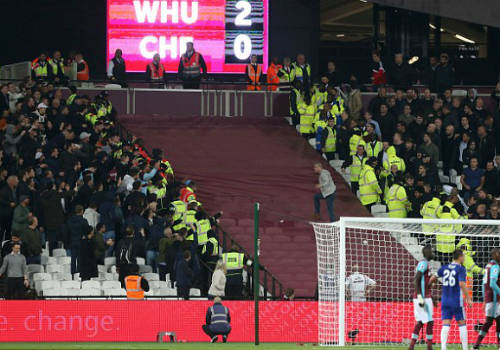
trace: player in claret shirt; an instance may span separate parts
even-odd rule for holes
[[[468,341],[466,324],[465,320],[464,297],[468,305],[472,307],[472,301],[466,286],[466,270],[463,264],[465,257],[463,252],[458,249],[453,252],[453,262],[447,265],[443,265],[438,271],[438,276],[442,278],[442,286],[441,312],[443,323],[441,334],[441,349],[446,350],[451,321],[454,317],[458,324],[459,328],[459,332],[463,350],[468,350]]]
[[[416,323],[412,335],[409,350],[413,350],[418,339],[422,328],[426,323],[426,335],[427,349],[432,350],[433,328],[433,302],[431,294],[431,289],[437,278],[436,276],[432,274],[429,264],[433,257],[432,247],[428,245],[423,248],[422,252],[424,259],[419,262],[416,269],[415,282],[415,290],[413,298],[414,308],[414,312]]]
[[[498,278],[500,273],[500,249],[494,248],[491,252],[491,257],[492,259],[485,268],[485,272],[483,278],[483,297],[485,305],[485,309],[486,321],[483,325],[476,341],[472,349],[478,349],[482,341],[488,332],[493,323],[496,319],[496,330],[497,342],[500,350],[500,306],[499,302],[500,290]]]

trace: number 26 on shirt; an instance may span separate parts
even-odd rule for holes
[[[445,270],[443,274],[443,286],[448,286],[452,287],[455,286],[456,282],[456,277],[455,279],[456,271],[452,270]]]

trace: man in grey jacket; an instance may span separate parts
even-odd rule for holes
[[[314,220],[320,220],[320,200],[326,200],[329,218],[332,223],[335,219],[334,212],[334,202],[336,195],[336,187],[329,171],[323,168],[322,163],[316,163],[314,166],[314,172],[319,175],[319,180],[315,187],[315,188],[320,190],[320,192],[314,195],[314,208],[315,206]]]
[[[2,266],[0,268],[0,277],[7,271],[7,286],[6,299],[22,299],[25,293],[25,289],[29,286],[26,261],[25,257],[20,252],[22,246],[18,243],[14,243],[11,253],[5,256]]]
[[[16,126],[12,124],[8,124],[6,128],[4,147],[5,153],[10,155],[13,154],[17,153],[17,145],[21,140],[26,133],[26,132],[27,131],[23,129],[18,135]]]

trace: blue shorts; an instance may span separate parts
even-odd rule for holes
[[[441,309],[441,319],[444,320],[452,320],[454,317],[456,321],[460,321],[465,320],[465,311],[463,307],[454,307],[442,306]]]

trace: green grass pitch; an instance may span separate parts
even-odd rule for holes
[[[281,343],[263,343],[258,346],[247,343],[228,343],[224,344],[220,343],[212,344],[208,343],[164,343],[160,344],[156,343],[136,342],[108,343],[71,343],[67,342],[51,343],[18,342],[14,343],[0,343],[0,349],[19,350],[42,350],[46,349],[55,350],[70,350],[74,349],[87,350],[120,350],[125,349],[138,350],[147,349],[192,350],[199,350],[212,349],[217,350],[222,349],[233,350],[278,350],[293,349],[316,350],[322,349],[343,350],[373,350],[377,349],[406,350],[408,346],[392,345],[383,345],[379,344],[375,345],[358,345],[342,347],[322,347],[311,344]],[[448,350],[458,350],[462,348],[458,344],[448,345]],[[499,348],[492,346],[483,346],[481,350],[494,350]],[[423,344],[414,348],[417,350],[423,350],[426,348]],[[435,344],[433,349],[440,349],[440,344]]]

